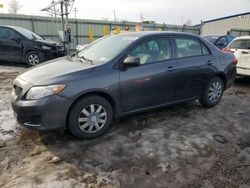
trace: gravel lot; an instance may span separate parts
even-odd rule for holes
[[[213,188],[236,187],[245,188],[250,187],[250,86],[250,79],[237,79],[235,86],[226,92],[220,104],[214,108],[208,109],[204,108],[197,102],[189,103],[137,115],[117,120],[116,119],[108,133],[101,137],[90,141],[76,139],[68,133],[51,133],[41,134],[22,128],[16,123],[9,102],[12,80],[26,67],[12,65],[6,66],[3,62],[0,66],[0,187],[112,187],[141,187],[145,188],[160,187],[200,187]]]

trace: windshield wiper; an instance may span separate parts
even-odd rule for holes
[[[79,56],[77,57],[81,59],[80,60],[85,60],[87,62],[91,63],[91,65],[93,61],[83,56]],[[82,62],[83,61],[81,61],[81,62]]]

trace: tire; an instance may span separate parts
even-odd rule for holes
[[[89,96],[82,99],[77,102],[71,109],[69,113],[68,120],[68,128],[72,134],[76,136],[77,137],[84,139],[92,139],[97,137],[103,134],[110,126],[112,122],[113,118],[113,110],[110,104],[107,100],[102,97],[94,95],[95,96]]]
[[[31,51],[27,53],[25,57],[25,61],[27,65],[32,66],[34,66],[39,64],[44,61],[43,60],[42,56],[39,54],[40,53],[34,51]]]
[[[217,77],[214,77],[210,80],[205,89],[200,100],[199,100],[202,105],[206,107],[212,107],[218,104],[220,101],[223,95],[224,89],[224,84],[223,80],[219,77],[215,76]]]

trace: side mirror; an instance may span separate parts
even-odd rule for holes
[[[20,38],[16,36],[11,36],[10,39],[17,42],[17,43],[21,42],[21,38]]]
[[[123,65],[126,66],[139,66],[140,64],[140,58],[136,57],[129,56],[123,61]]]

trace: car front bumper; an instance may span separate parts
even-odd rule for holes
[[[64,51],[42,51],[42,53],[44,57],[44,59],[45,61],[50,60],[61,57],[66,56],[66,52]]]
[[[70,99],[65,98],[58,95],[54,95],[36,100],[17,100],[15,94],[12,94],[11,104],[14,111],[14,113],[19,124],[29,128],[41,131],[46,131],[58,129],[64,129],[66,128],[67,120],[67,114],[72,102]]]

